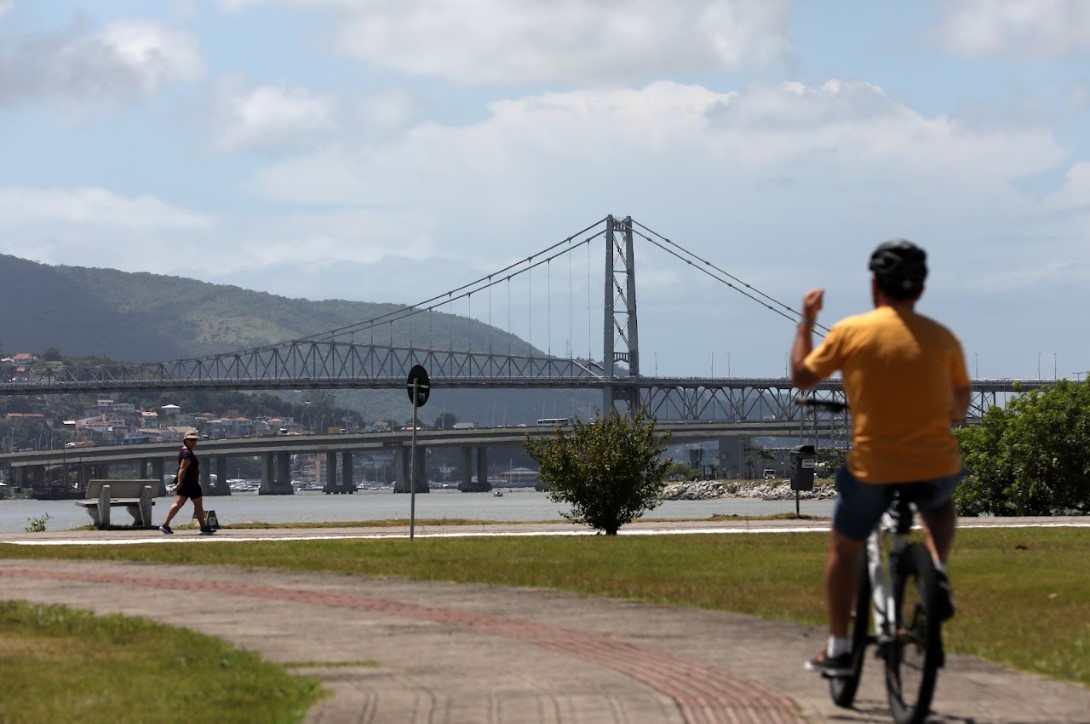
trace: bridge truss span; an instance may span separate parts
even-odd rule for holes
[[[761,420],[769,422],[801,421],[805,416],[795,400],[801,393],[787,378],[737,378],[729,379],[703,378],[643,378],[637,383],[640,403],[654,418],[661,420],[717,420],[734,421]],[[824,381],[810,394],[816,397],[844,402],[844,394],[838,380]]]
[[[600,363],[590,360],[554,357],[388,347],[336,341],[295,341],[270,347],[152,364],[129,364],[65,366],[42,378],[0,383],[0,392],[29,394],[146,389],[177,389],[208,388],[265,390],[272,389],[339,388],[379,389],[403,386],[413,365],[424,365],[435,382],[454,387],[475,387],[508,383],[518,387],[600,387],[603,382]]]

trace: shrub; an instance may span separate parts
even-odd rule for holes
[[[674,462],[670,459],[659,459],[670,434],[657,434],[655,420],[647,418],[642,410],[630,419],[614,410],[608,416],[589,423],[576,422],[570,432],[558,428],[555,438],[527,439],[525,448],[540,465],[540,477],[548,486],[552,501],[571,504],[572,512],[561,514],[571,521],[588,525],[609,535],[615,535],[620,527],[636,519],[659,504],[666,472]]]

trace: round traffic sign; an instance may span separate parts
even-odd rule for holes
[[[430,382],[426,369],[421,365],[416,365],[410,370],[407,382],[407,388],[409,399],[416,407],[420,407],[424,406],[428,399],[430,392]],[[416,396],[414,401],[414,389],[415,388]]]

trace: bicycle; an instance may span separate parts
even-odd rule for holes
[[[866,647],[877,646],[876,656],[884,662],[887,697],[894,720],[899,724],[919,724],[929,715],[939,668],[946,663],[941,633],[942,619],[937,574],[930,552],[924,544],[906,540],[913,523],[912,497],[904,486],[891,486],[891,498],[882,518],[867,540],[864,554],[860,559],[854,607],[849,633],[851,641],[851,672],[844,676],[828,677],[831,699],[840,707],[851,708],[861,679]],[[848,406],[841,402],[800,398],[799,405],[839,412],[847,412]]]

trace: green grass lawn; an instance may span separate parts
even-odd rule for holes
[[[211,719],[217,722],[297,722],[322,694],[318,680],[294,676],[248,652],[239,651],[214,638],[136,618],[117,616],[98,616],[61,607],[0,601],[0,679],[3,683],[3,695],[0,699],[0,722],[7,724],[49,722],[75,722],[111,724],[118,721],[177,722]]]
[[[0,557],[133,560],[282,569],[553,588],[589,594],[632,598],[670,605],[716,609],[822,625],[821,575],[825,534],[796,534],[729,535],[452,538],[214,543],[199,545],[154,545],[33,547],[0,545]],[[944,629],[949,651],[975,655],[1020,669],[1090,685],[1090,530],[1029,528],[1025,529],[964,529],[960,531],[950,569],[959,611]]]

